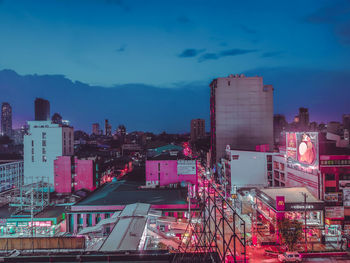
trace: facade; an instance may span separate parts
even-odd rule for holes
[[[12,109],[9,103],[5,102],[3,104],[2,102],[1,119],[1,129],[2,135],[5,135],[11,137],[12,135]]]
[[[195,141],[198,139],[204,138],[206,133],[205,132],[205,120],[203,119],[195,119],[191,120],[191,141]]]
[[[210,104],[211,138],[212,164],[219,162],[221,158],[225,156],[225,146],[230,144],[232,149],[243,150],[255,150],[257,145],[268,144],[271,151],[273,146],[273,89],[271,85],[263,85],[263,77],[246,77],[242,74],[238,75],[231,75],[225,78],[218,78],[213,80],[210,85],[211,89]]]
[[[41,98],[36,98],[35,103],[35,120],[38,121],[49,121],[50,119],[50,105],[49,101]]]
[[[108,119],[105,119],[105,135],[107,136],[111,136],[112,134],[112,128],[108,121]]]
[[[100,127],[98,123],[94,123],[93,125],[92,123],[92,134],[95,135],[100,135]]]
[[[299,121],[299,128],[301,131],[305,131],[309,130],[309,112],[307,108],[301,108],[303,107],[299,108],[299,113],[298,117]]]
[[[274,143],[277,145],[283,144],[286,142],[283,140],[283,136],[282,134],[286,129],[288,124],[284,115],[279,114],[275,114],[274,117],[273,123],[274,137]]]
[[[42,179],[40,178],[48,178],[48,181],[53,187],[54,183],[54,160],[59,156],[69,156],[74,154],[74,134],[73,127],[54,124],[50,121],[28,121],[29,128],[28,132],[24,137],[24,182],[25,184],[33,182],[31,180],[37,181]]]
[[[0,166],[0,192],[1,192],[17,187],[22,184],[23,180],[23,163],[25,163],[21,160],[17,160],[19,161],[10,161],[5,163],[1,163]]]
[[[241,188],[242,187],[264,187],[272,185],[272,159],[273,153],[269,152],[247,151],[236,150],[232,150],[228,147],[226,147],[226,157],[221,159],[224,172],[225,176],[232,188],[234,186]]]
[[[163,155],[147,159],[146,162],[146,185],[151,187],[162,186],[176,185],[184,182],[191,183],[197,190],[198,180],[197,161],[195,160],[177,158],[176,155],[173,159],[172,156],[167,157]]]
[[[54,161],[55,185],[55,192],[60,193],[71,193],[78,190],[82,189],[86,189],[91,191],[95,190],[99,183],[97,176],[98,167],[94,160],[95,159],[79,159],[73,156],[60,156]]]
[[[343,124],[343,128],[348,130],[349,132],[350,130],[350,114],[343,114],[342,118]]]

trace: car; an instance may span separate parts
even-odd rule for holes
[[[298,252],[285,252],[285,253],[278,255],[278,260],[281,262],[300,262],[302,261],[301,256]]]

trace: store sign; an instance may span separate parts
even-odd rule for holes
[[[347,189],[343,189],[343,203],[344,207],[350,207],[350,188],[345,188]]]
[[[196,173],[196,161],[194,160],[178,160],[177,165],[177,174],[180,175],[195,175]]]
[[[293,203],[286,203],[285,211],[304,211],[305,209],[308,210],[323,210],[324,206],[324,203],[307,203],[306,206],[302,203],[297,203],[299,204]]]
[[[285,197],[283,196],[276,196],[276,210],[279,211],[284,211],[285,209]]]
[[[350,189],[350,180],[339,180],[339,189],[343,189],[348,188]]]
[[[33,224],[35,227],[48,227],[52,225],[52,222],[50,221],[34,221]],[[31,226],[31,222],[30,223],[29,221],[28,226]]]
[[[342,206],[335,206],[333,207],[325,207],[325,217],[329,219],[344,219],[344,207]]]
[[[338,201],[342,199],[340,197],[339,199],[339,195],[341,195],[341,193],[325,193],[324,200],[326,202],[338,202]]]

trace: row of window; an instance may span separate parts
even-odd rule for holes
[[[350,173],[339,173],[339,180],[350,180]],[[325,180],[328,181],[332,181],[336,180],[335,174],[331,174],[327,173],[325,175]]]
[[[321,160],[320,163],[322,165],[350,165],[350,160]]]

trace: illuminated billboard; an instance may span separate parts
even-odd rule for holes
[[[286,135],[286,151],[287,159],[288,163],[292,164],[299,165],[306,168],[318,169],[319,162],[318,139],[318,132],[287,132]]]

